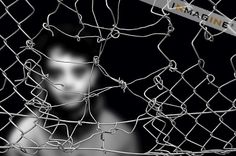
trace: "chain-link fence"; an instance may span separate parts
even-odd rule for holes
[[[53,155],[55,151],[60,151],[65,154],[83,151],[99,151],[103,154],[134,155],[199,155],[209,153],[223,154],[235,151],[236,127],[234,121],[236,107],[235,98],[234,35],[233,25],[234,21],[234,6],[225,0],[214,1],[210,0],[174,1],[168,0],[150,1],[151,6],[140,1],[132,2],[125,0],[118,0],[86,1],[78,0],[70,1],[62,0],[46,2],[47,1],[18,0],[14,1],[0,0],[0,32],[1,37],[0,52],[0,63],[1,75],[0,88],[1,143],[0,148],[2,153],[11,155],[11,152],[45,155]],[[75,41],[79,44],[83,39],[96,39],[97,50],[89,61],[84,63],[91,65],[91,78],[95,69],[103,80],[99,88],[93,89],[89,86],[81,101],[75,103],[85,103],[86,110],[80,119],[72,120],[62,113],[68,111],[63,107],[71,103],[59,103],[55,105],[50,99],[50,91],[42,84],[47,83],[58,90],[66,84],[57,84],[50,80],[51,73],[45,70],[42,64],[43,60],[60,63],[61,62],[47,55],[39,46],[46,38],[40,37],[46,33],[52,38],[57,34]],[[104,95],[107,99],[107,107],[116,112],[123,120],[111,122],[102,122],[98,121],[95,108],[94,100]],[[110,137],[119,145],[130,142],[124,139],[135,134],[133,141],[129,146],[138,146],[132,150],[125,150],[125,148],[110,148]],[[198,22],[192,22],[182,17],[169,13],[168,9],[172,10],[198,18]],[[59,26],[65,23],[72,23],[76,27],[72,33]],[[192,5],[209,11],[207,15],[192,9]],[[221,27],[221,32],[205,25],[209,21],[214,25]],[[219,15],[223,21],[210,17],[215,14]],[[94,142],[95,146],[90,146],[90,142],[97,137],[98,142]],[[156,2],[162,2],[163,7],[156,7]],[[67,64],[81,64],[77,62],[63,62]],[[109,129],[102,129],[103,125],[110,125]],[[87,135],[83,132],[96,128]],[[57,134],[61,134],[61,138],[57,138]],[[89,35],[83,34],[88,31]],[[81,95],[76,92],[72,94]],[[69,96],[68,100],[73,97]],[[38,42],[41,38],[42,42]]]

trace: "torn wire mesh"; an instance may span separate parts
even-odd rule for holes
[[[208,62],[202,59],[200,50],[201,39],[213,42],[218,38],[225,35],[223,31],[218,32],[204,25],[204,20],[194,24],[194,32],[188,32],[191,28],[181,28],[182,33],[190,33],[190,39],[188,43],[178,42],[178,44],[188,44],[192,49],[191,53],[193,60],[183,70],[178,68],[186,62],[179,62],[172,58],[173,53],[164,48],[167,44],[170,48],[174,44],[170,40],[175,38],[175,33],[178,29],[174,22],[176,17],[167,12],[165,8],[170,7],[171,0],[165,1],[166,5],[161,9],[155,8],[155,0],[152,7],[141,2],[135,2],[138,6],[129,6],[125,13],[128,2],[124,0],[112,1],[105,0],[101,3],[91,0],[88,4],[81,1],[68,2],[59,0],[51,3],[46,11],[42,11],[43,3],[40,7],[29,0],[5,1],[1,0],[0,26],[1,34],[0,56],[1,60],[0,91],[0,101],[1,131],[1,153],[7,153],[12,148],[28,154],[35,154],[43,150],[60,150],[64,152],[73,152],[83,150],[95,150],[110,153],[137,155],[196,155],[208,153],[222,154],[235,151],[235,124],[232,120],[235,114],[235,97],[232,93],[234,88],[235,81],[234,54],[230,59],[233,70],[232,79],[220,85],[215,83],[216,75],[208,73],[205,66]],[[100,46],[98,51],[88,63],[99,70],[108,83],[102,87],[95,90],[89,90],[85,95],[84,101],[90,106],[90,99],[112,91],[121,90],[121,94],[113,95],[117,98],[122,98],[124,94],[132,96],[139,101],[142,106],[131,119],[109,123],[99,123],[93,116],[93,112],[88,112],[94,121],[87,121],[82,119],[78,121],[63,119],[56,115],[50,114],[50,110],[69,104],[53,105],[47,101],[47,95],[44,99],[40,97],[42,93],[49,94],[41,85],[49,76],[40,65],[40,61],[44,58],[54,61],[38,49],[35,40],[44,32],[51,34],[58,32],[64,36],[75,39],[79,42],[84,38],[94,38]],[[102,136],[106,133],[117,133],[117,131],[128,134],[133,134],[139,127],[143,130],[141,135],[148,134],[154,143],[145,151],[136,152],[118,151],[106,148],[106,140]],[[126,45],[128,50],[125,54],[115,54],[111,51],[106,51],[112,44],[121,40],[128,42],[133,39],[138,39],[142,41],[155,38],[155,42],[150,49],[150,57],[158,63],[151,67],[141,64],[148,64],[148,59],[142,62],[136,61],[144,55],[149,55],[149,50],[141,50],[134,54],[128,54],[132,49],[131,43]],[[78,142],[74,141],[73,136],[77,128],[84,125],[97,125],[97,130],[93,135]],[[25,136],[36,127],[49,134],[48,140],[43,145]],[[125,20],[126,12],[132,14],[132,8],[142,6],[150,21],[141,16],[136,20]],[[80,147],[81,143],[89,140],[94,136],[100,136],[104,146],[94,149]],[[230,18],[220,11],[225,1],[221,0],[217,1],[207,0],[211,13],[218,13],[233,21],[234,17]],[[11,143],[5,135],[10,127],[16,128],[21,137],[15,143]],[[133,75],[128,77],[117,69],[122,68],[122,61],[131,67],[140,67]],[[78,27],[73,34],[59,28],[58,25],[64,22],[74,22]],[[56,129],[61,126],[65,128],[63,133],[67,134],[67,138],[58,140],[53,138]],[[18,124],[22,117],[33,123],[27,131],[23,131]],[[180,6],[183,8],[200,4],[199,0],[185,1],[186,6]],[[124,105],[127,109],[135,111],[135,105],[128,102]],[[108,124],[112,125],[111,131],[104,131],[99,127]],[[121,64],[112,68],[108,64],[110,59]],[[83,35],[83,31],[88,29],[96,32],[89,36]],[[22,146],[19,142],[25,140],[31,141],[31,146]],[[131,124],[132,128],[128,130],[118,127],[124,124]],[[40,77],[40,83],[34,80],[33,73]],[[69,128],[72,123],[75,131],[69,132]],[[51,121],[53,125],[41,124]],[[98,8],[103,9],[104,14],[100,13]],[[117,56],[118,60],[113,59],[111,55]],[[190,58],[183,56],[187,63]],[[144,53],[136,59],[140,53]],[[124,57],[129,58],[126,62]],[[173,7],[172,9],[182,9]],[[146,42],[145,46],[149,46]]]

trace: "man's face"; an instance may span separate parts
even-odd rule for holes
[[[47,60],[46,65],[49,75],[49,79],[53,84],[48,83],[47,86],[46,86],[49,92],[50,96],[56,101],[56,105],[62,105],[66,108],[73,108],[79,105],[84,96],[87,92],[88,88],[93,86],[97,75],[93,70],[92,75],[91,73],[91,67],[87,64],[85,64],[86,62],[85,58],[79,56],[75,56],[71,54],[67,51],[59,46],[55,46],[49,50],[49,52],[48,56],[49,56],[51,60]]]

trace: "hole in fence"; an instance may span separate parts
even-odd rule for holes
[[[224,95],[218,93],[216,96],[215,96],[210,100],[209,100],[208,104],[209,108],[210,108],[214,111],[222,111],[227,112],[229,109],[233,107],[233,105],[232,101],[229,101],[226,97],[225,99]]]
[[[208,101],[218,92],[218,88],[215,86],[211,84],[209,84],[209,80],[208,82],[205,78],[204,81],[199,84],[196,88],[196,92],[198,96],[202,98],[203,100]]]
[[[80,123],[73,135],[69,136],[77,123],[73,120],[66,120],[66,114],[60,114],[58,110],[51,107],[51,100],[39,99],[46,95],[47,91],[41,92],[35,87],[36,83],[30,78],[35,78],[32,70],[42,73],[40,67],[35,62],[39,61],[42,55],[31,50],[32,45],[25,42],[32,40],[42,27],[43,23],[51,24],[51,29],[60,28],[60,33],[71,37],[80,42],[85,35],[78,34],[82,27],[95,33],[97,39],[103,47],[100,49],[99,60],[91,60],[94,64],[103,68],[102,75],[106,82],[102,86],[108,86],[107,90],[101,87],[101,94],[106,96],[110,108],[117,114],[122,114],[122,121],[127,122],[131,125],[138,123],[137,127],[143,131],[139,134],[147,144],[143,143],[144,148],[147,149],[143,155],[172,155],[184,153],[188,155],[201,155],[205,152],[221,154],[234,149],[236,134],[236,125],[234,121],[235,113],[235,91],[234,80],[221,87],[214,85],[216,75],[209,74],[205,68],[209,65],[207,53],[214,45],[218,45],[217,41],[220,37],[228,39],[227,34],[214,36],[205,32],[205,38],[213,42],[209,44],[204,38],[204,32],[200,34],[195,42],[195,33],[200,27],[195,23],[191,24],[174,15],[165,15],[160,8],[154,8],[141,2],[105,1],[100,2],[90,1],[66,1],[60,0],[52,2],[46,1],[42,3],[32,1],[33,9],[27,1],[7,0],[2,0],[0,6],[0,33],[1,37],[0,60],[0,102],[0,117],[1,121],[0,125],[3,129],[0,133],[0,147],[8,143],[4,138],[10,126],[17,129],[23,120],[30,119],[30,115],[37,114],[42,122],[36,127],[47,133],[46,141],[39,145],[18,130],[18,134],[22,135],[22,140],[26,140],[30,143],[28,147],[38,147],[41,151],[46,144],[56,148],[60,153],[67,152],[66,147],[80,147],[74,142],[89,137],[81,133],[96,127],[91,135],[97,132],[96,125],[91,124],[86,125]],[[203,57],[206,62],[200,61],[195,65],[197,56],[191,57],[194,53],[191,41],[199,52],[204,52],[199,58]],[[23,152],[39,152],[36,150],[28,150],[25,145],[19,146],[9,145],[13,149],[18,148]],[[57,25],[73,22],[76,26],[71,32],[67,26],[62,28]],[[167,57],[177,61],[180,68],[176,69],[174,63],[168,65]],[[213,65],[214,70],[219,70],[222,62],[215,61]],[[123,93],[118,83],[120,77],[124,80]],[[208,1],[204,7],[211,11],[214,6]],[[109,42],[106,38],[113,26],[117,26],[110,36]],[[213,50],[214,59],[222,49]],[[193,4],[199,6],[203,4],[193,0]],[[166,30],[171,33],[174,27],[175,31],[167,37]],[[231,51],[230,46],[222,50]],[[105,149],[99,147],[102,152],[106,153]],[[141,118],[135,118],[145,112]],[[201,43],[208,43],[209,48]],[[92,119],[86,116],[86,121]],[[160,14],[153,13],[154,9]],[[181,72],[182,66],[186,70]],[[186,14],[193,13],[187,10]],[[160,31],[161,35],[154,34]],[[187,63],[192,66],[183,66]],[[38,75],[40,80],[45,79]],[[210,33],[215,32],[209,28]],[[176,37],[179,32],[180,39]],[[35,13],[30,15],[35,8]],[[29,49],[24,49],[27,44]],[[3,7],[3,3],[9,7]],[[92,101],[90,107],[94,107]],[[19,22],[14,22],[14,18]],[[189,32],[187,28],[192,28]],[[92,111],[92,115],[97,113]],[[0,149],[0,153],[5,150]],[[34,135],[40,137],[42,135]]]
[[[197,119],[198,123],[203,127],[206,127],[204,128],[211,132],[218,126],[220,122],[219,120],[219,116],[213,112],[208,110],[205,111],[199,114],[198,118]],[[204,113],[205,112],[207,113]]]
[[[16,61],[15,54],[9,49],[5,46],[2,50],[1,48],[0,57],[0,66],[3,71],[5,71],[5,70],[10,68],[12,64],[13,65]]]
[[[183,80],[180,80],[180,81],[176,83],[174,87],[171,89],[173,94],[172,96],[176,97],[178,99],[182,102],[183,102],[189,98],[191,95],[192,97],[193,92],[193,88]]]
[[[16,21],[20,23],[21,22],[25,20],[31,16],[29,16],[32,12],[33,14],[33,8],[31,8],[31,6],[24,0],[22,1],[18,1],[9,7],[8,10],[12,16],[13,16]]]
[[[210,132],[205,129],[203,129],[205,128],[198,125],[197,125],[193,127],[186,136],[187,138],[188,139],[194,143],[192,144],[197,144],[201,146],[202,146],[207,142],[210,137],[211,139]]]
[[[187,107],[188,112],[191,113],[199,113],[203,112],[206,108],[206,102],[199,97],[195,94],[189,98],[185,103]]]
[[[0,6],[0,17],[2,17],[6,12],[5,13],[5,8],[1,3]]]
[[[196,125],[195,119],[192,117],[188,115],[182,115],[184,116],[180,116],[175,120],[176,122],[176,129],[177,127],[179,131],[182,131],[180,132],[186,135],[192,128],[193,127]]]
[[[9,14],[3,14],[5,15],[1,18],[0,19],[0,29],[1,27],[0,31],[1,37],[2,35],[4,39],[5,37],[5,39],[10,37],[11,36],[18,30],[17,23],[11,18]]]
[[[234,134],[234,130],[229,127],[227,126],[229,125],[225,125],[227,124],[223,122],[218,126],[216,128],[212,134],[213,136],[224,141],[224,142],[228,142],[235,136]]]
[[[184,74],[184,78],[191,86],[195,87],[201,83],[206,77],[206,75],[198,65],[196,66],[195,66],[189,70],[187,70]]]

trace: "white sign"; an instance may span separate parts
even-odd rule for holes
[[[222,15],[215,13],[216,11],[212,12],[188,3],[183,0],[139,0],[141,1],[149,4],[164,10],[178,15],[194,21],[199,23],[202,22],[202,24],[220,31],[220,32],[224,31],[223,32],[236,36],[236,21],[233,20],[223,15]],[[212,5],[212,9],[213,11],[213,7]]]

